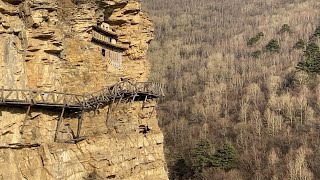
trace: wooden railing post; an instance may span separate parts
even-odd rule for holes
[[[19,100],[19,94],[20,90],[16,90],[16,98],[18,102]]]
[[[64,92],[63,97],[63,106],[66,106],[67,105],[66,96],[66,92]]]
[[[24,129],[26,122],[28,119],[29,113],[30,115],[31,105],[29,105],[24,119],[21,129],[20,128],[20,133],[23,134]]]
[[[4,102],[5,102],[4,97],[4,86],[2,86],[1,89],[1,101]]]
[[[63,117],[65,110],[65,106],[64,106],[58,120],[55,133],[54,142],[56,142],[57,141],[59,129],[62,121],[63,121]]]
[[[82,124],[84,118],[84,114],[85,110],[83,109],[81,113],[81,116],[78,121],[77,133],[76,138],[79,139],[80,137],[81,130]]]
[[[83,97],[82,106],[84,108],[86,108],[86,103],[85,94],[83,92],[82,99]]]

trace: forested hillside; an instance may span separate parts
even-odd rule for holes
[[[320,2],[316,0],[233,0],[229,1],[213,0],[149,0],[143,2],[145,7],[150,13],[156,26],[155,30],[156,38],[151,45],[149,57],[152,63],[152,80],[162,81],[167,87],[167,96],[158,109],[160,121],[166,140],[166,156],[171,179],[281,179],[320,179],[320,80],[319,76],[320,56],[319,46],[320,38]]]

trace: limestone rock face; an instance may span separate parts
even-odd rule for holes
[[[94,92],[108,85],[112,85],[122,78],[127,78],[131,81],[146,81],[149,74],[149,66],[146,56],[148,44],[153,39],[153,27],[146,13],[141,10],[141,4],[132,0],[5,0],[0,0],[0,88],[23,89],[29,89],[66,92],[81,94]],[[157,123],[156,114],[153,108],[157,102],[149,102],[144,107],[141,101],[130,103],[120,103],[110,108],[109,106],[101,107],[95,112],[85,112],[81,132],[84,140],[75,144],[65,143],[72,139],[77,132],[79,113],[65,112],[61,127],[57,129],[57,120],[61,113],[61,109],[48,110],[31,107],[30,115],[26,115],[27,107],[16,107],[0,106],[0,179],[95,179],[168,179],[165,167],[163,148],[163,135]],[[123,54],[123,61],[120,68],[115,68],[102,56],[98,45],[91,42],[93,27],[102,22],[107,22],[118,36],[118,43],[129,48]],[[147,134],[140,133],[139,125],[147,125],[151,129]],[[28,117],[22,132],[24,117]],[[57,142],[53,141],[57,134]]]

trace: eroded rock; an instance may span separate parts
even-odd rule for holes
[[[32,89],[78,93],[93,92],[107,85],[111,85],[123,78],[127,78],[133,81],[146,81],[149,74],[149,64],[146,58],[148,44],[153,37],[153,25],[141,8],[140,4],[134,1],[120,0],[98,0],[94,1],[50,0],[1,0],[0,5],[0,44],[0,86],[5,88]],[[0,179],[86,179],[94,177],[100,179],[168,179],[165,167],[163,148],[163,136],[157,122],[156,115],[151,108],[142,108],[142,102],[135,102],[131,104],[121,103],[112,109],[112,115],[108,115],[108,106],[100,108],[96,114],[92,112],[85,112],[81,135],[87,137],[75,144],[63,143],[68,140],[72,139],[77,130],[77,114],[65,114],[63,122],[58,132],[58,138],[61,143],[54,142],[58,118],[61,112],[57,110],[47,110],[32,108],[22,133],[20,132],[26,113],[26,107],[0,107]],[[114,68],[102,55],[99,47],[91,42],[92,34],[92,27],[104,21],[110,23],[111,29],[119,36],[118,43],[130,48],[124,52],[121,67]],[[146,133],[140,133],[139,125],[147,125],[150,130]]]

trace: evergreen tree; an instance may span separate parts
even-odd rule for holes
[[[211,161],[212,165],[212,166],[222,168],[226,170],[229,170],[235,167],[236,166],[236,162],[237,152],[235,148],[231,145],[226,145],[222,148],[217,150],[217,151],[213,156]]]
[[[305,71],[310,74],[320,74],[320,50],[318,45],[314,42],[310,42],[307,46],[305,52],[304,50],[303,60],[297,64],[297,69],[304,71]]]
[[[252,51],[251,56],[256,59],[260,58],[260,57],[262,53],[260,50],[258,50],[253,52]]]
[[[315,31],[313,35],[313,37],[320,37],[320,26],[318,26]]]
[[[296,44],[292,47],[295,49],[303,49],[305,47],[305,43],[304,40],[300,39],[295,43]]]
[[[175,163],[172,169],[173,169],[173,179],[183,179],[183,177],[187,177],[191,175],[192,173],[192,171],[190,167],[185,160],[186,159],[180,158],[175,162]]]
[[[264,34],[263,32],[259,32],[259,33],[254,36],[255,37],[250,38],[247,42],[247,46],[251,47],[252,46],[258,42],[261,38],[262,36],[263,38]]]
[[[286,33],[291,33],[291,29],[289,25],[288,24],[284,24],[281,28],[282,29],[278,32],[281,34]]]
[[[273,39],[271,40],[270,40],[268,44],[266,46],[266,50],[269,52],[274,53],[278,53],[280,50],[280,46],[277,40]]]
[[[195,175],[198,176],[200,175],[205,167],[212,167],[221,168],[225,170],[229,170],[236,167],[237,152],[235,148],[231,145],[228,144],[223,146],[223,147],[218,149],[214,154],[210,154],[211,148],[210,143],[206,140],[201,140],[194,149],[193,152],[193,167]],[[180,162],[181,164],[180,165],[182,166],[182,162]]]
[[[192,153],[193,157],[193,166],[195,173],[196,176],[199,176],[203,170],[204,167],[208,166],[211,161],[210,157],[212,156],[210,154],[211,146],[207,140],[200,140],[197,144]]]

